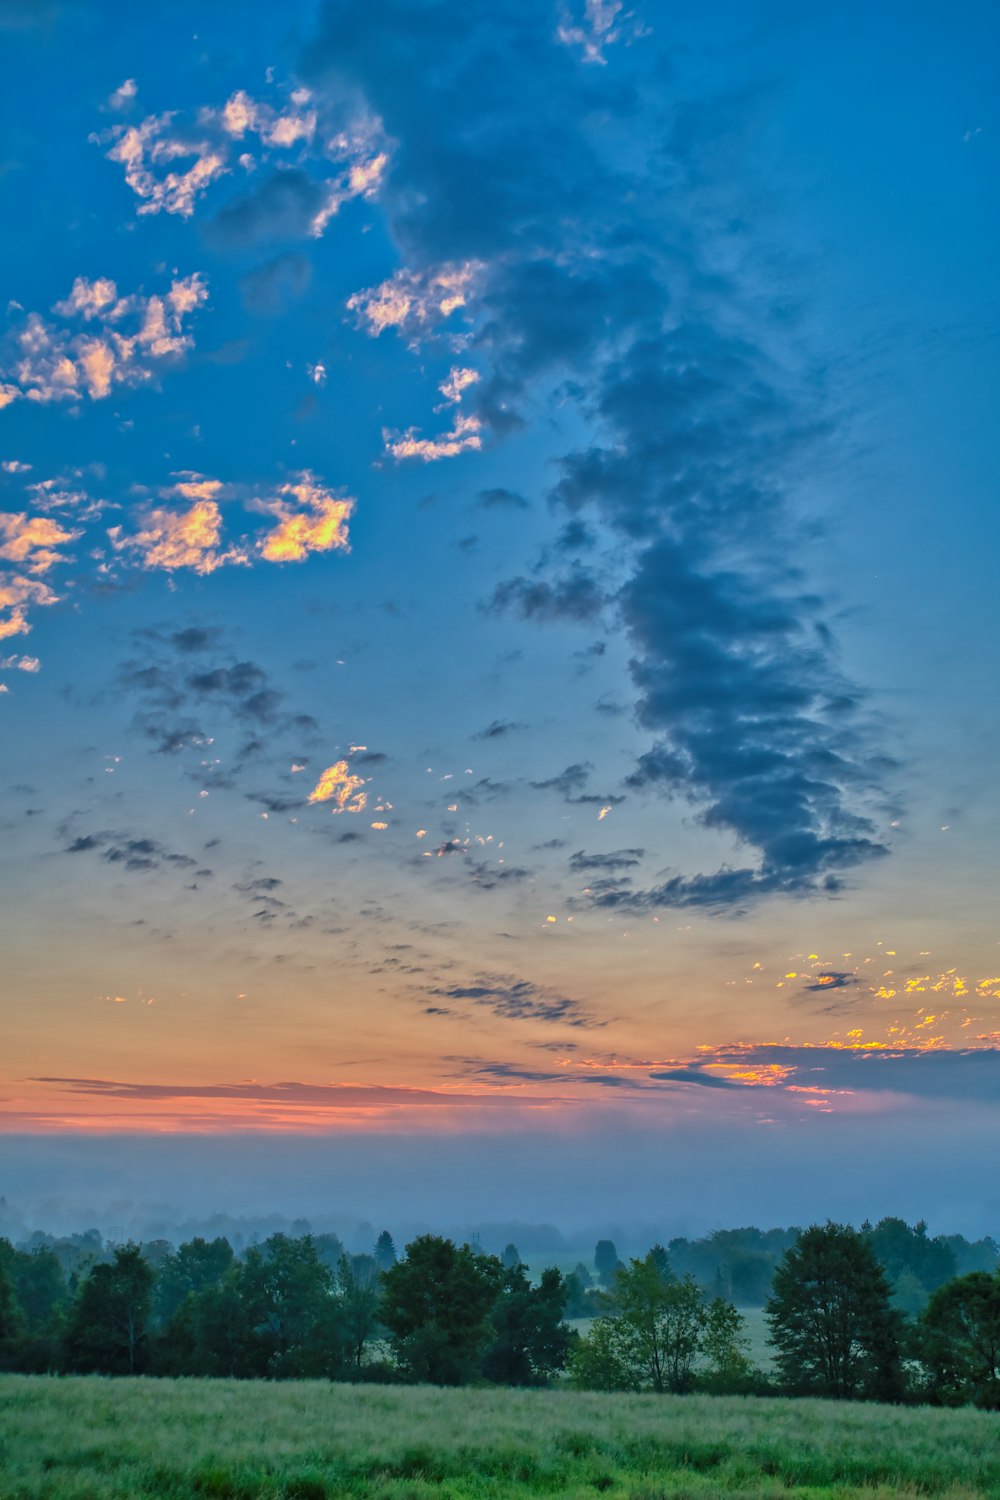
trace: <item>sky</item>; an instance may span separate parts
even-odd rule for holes
[[[675,1228],[899,1212],[943,1230],[999,1231],[1000,993],[996,496],[998,17],[986,3],[811,7],[522,0],[491,8],[431,0],[137,7],[86,0],[0,0],[3,327],[0,333],[0,1192],[27,1204],[162,1201],[311,1210],[337,1201],[358,1214],[654,1222]]]

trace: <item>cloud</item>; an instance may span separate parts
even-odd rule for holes
[[[114,280],[77,277],[68,296],[51,309],[63,321],[50,323],[37,313],[28,313],[20,327],[7,336],[0,374],[4,376],[5,406],[20,398],[43,404],[107,399],[116,386],[134,387],[151,381],[164,364],[175,361],[193,346],[193,336],[185,329],[185,322],[208,298],[208,288],[199,273],[174,279],[166,293],[120,296]],[[93,331],[73,331],[80,322]]]
[[[117,111],[124,111],[130,108],[136,98],[138,91],[135,79],[128,78],[108,96],[107,103],[108,108]]]
[[[370,198],[377,192],[389,163],[388,145],[377,120],[363,112],[341,119],[342,111],[317,109],[307,89],[295,88],[282,106],[252,98],[245,90],[236,90],[221,107],[203,106],[192,120],[172,111],[149,115],[136,125],[119,124],[90,136],[93,143],[109,147],[106,158],[123,167],[126,184],[140,200],[136,212],[141,215],[164,213],[190,219],[213,184],[239,170],[245,175],[275,161],[275,167],[260,188],[220,211],[211,230],[219,243],[242,245],[283,237],[321,236],[343,204],[355,198]]]
[[[588,1028],[602,1024],[586,1011],[578,1002],[532,982],[511,976],[483,975],[474,984],[434,987],[426,992],[436,999],[452,1001],[467,1001],[489,1010],[501,1019],[550,1023],[556,1022],[576,1028]]]
[[[354,294],[347,301],[347,308],[357,314],[358,322],[374,338],[389,329],[396,329],[415,345],[465,305],[481,268],[476,260],[459,264],[445,264],[418,272],[403,268],[389,279],[374,287]]]
[[[500,1092],[462,1093],[451,1091],[369,1084],[309,1083],[294,1081],[269,1083],[257,1082],[189,1084],[176,1083],[140,1083],[88,1078],[38,1077],[31,1082],[55,1086],[71,1094],[135,1103],[165,1102],[189,1099],[208,1102],[247,1101],[266,1106],[281,1106],[303,1111],[317,1109],[332,1113],[358,1110],[370,1113],[381,1108],[396,1111],[412,1108],[506,1107],[511,1101]],[[542,1107],[559,1100],[535,1096],[517,1103]]]
[[[450,430],[434,439],[426,439],[415,436],[419,429],[411,428],[400,434],[384,428],[383,437],[387,453],[398,461],[413,458],[426,462],[457,456],[468,451],[477,451],[482,447],[481,424],[479,418],[471,414],[457,414]]]
[[[110,528],[108,534],[115,551],[133,558],[145,569],[172,571],[184,569],[204,576],[228,564],[248,564],[249,556],[238,547],[221,547],[223,523],[219,505],[214,500],[198,500],[185,511],[154,507],[146,511],[136,532],[125,534],[121,526]]]
[[[818,1100],[841,1094],[890,1093],[925,1098],[976,1099],[994,1102],[1000,1092],[1000,1048],[993,1046],[959,1049],[936,1046],[895,1046],[859,1041],[826,1045],[736,1044],[709,1050],[706,1055],[676,1068],[651,1070],[648,1075],[652,1081],[693,1084],[712,1088],[753,1089],[815,1095]]]
[[[578,566],[569,574],[555,580],[519,578],[502,582],[494,591],[490,606],[495,611],[513,610],[524,619],[546,623],[564,620],[582,622],[589,622],[599,615],[606,603],[605,595],[595,579]]]
[[[251,270],[241,278],[240,287],[245,307],[256,314],[273,316],[284,312],[291,303],[303,295],[311,281],[312,267],[308,258],[299,252],[289,252],[273,258]]]
[[[478,504],[483,508],[505,508],[525,510],[530,508],[529,503],[522,495],[505,488],[500,487],[486,489],[479,491]]]
[[[340,760],[325,769],[307,800],[311,804],[331,802],[333,813],[351,812],[356,813],[363,811],[367,804],[367,794],[364,790],[365,778],[352,774],[347,760]]]
[[[570,856],[569,867],[572,873],[613,872],[632,868],[639,864],[645,853],[643,848],[629,848],[598,854],[588,854],[581,850]]]
[[[271,563],[302,562],[312,554],[349,550],[348,521],[354,510],[355,500],[322,484],[309,470],[263,494],[199,475],[189,475],[170,488],[168,494],[195,502],[186,508],[139,507],[139,530],[128,532],[120,525],[107,530],[114,551],[136,561],[144,569],[175,571],[185,569],[204,575],[228,565],[250,566],[256,559]],[[271,517],[277,524],[268,530],[226,542],[222,508],[216,494],[226,500],[240,498],[244,511]]]
[[[192,857],[173,852],[156,839],[111,832],[99,832],[93,834],[75,835],[64,849],[65,854],[96,853],[107,863],[120,866],[129,873],[146,873],[172,867],[185,870],[195,867],[198,862]]]
[[[469,397],[476,438],[502,437],[549,395],[571,406],[586,436],[561,458],[550,501],[601,538],[619,573],[612,595],[582,568],[554,574],[544,556],[537,574],[500,584],[491,602],[536,622],[590,619],[616,609],[628,632],[637,717],[652,740],[630,782],[651,799],[683,797],[734,850],[728,862],[709,873],[678,871],[644,892],[604,891],[598,903],[643,911],[667,905],[738,909],[761,897],[828,895],[886,851],[877,812],[891,765],[872,752],[860,694],[842,677],[824,603],[796,585],[795,496],[826,457],[832,430],[817,374],[788,346],[758,283],[741,284],[745,234],[739,171],[726,180],[734,253],[717,218],[716,160],[703,146],[724,115],[732,152],[740,151],[740,123],[730,101],[708,101],[696,119],[667,97],[640,60],[603,68],[611,43],[637,41],[643,29],[612,0],[587,0],[553,20],[549,7],[516,0],[492,17],[487,59],[483,31],[456,0],[432,0],[417,12],[401,0],[375,0],[361,29],[343,0],[330,0],[302,66],[314,92],[354,87],[396,143],[393,175],[380,200],[403,263],[397,274],[348,303],[372,335],[394,327],[416,344],[461,309],[460,336],[474,349],[480,378]],[[463,278],[447,313],[439,295],[442,268],[460,268]],[[407,434],[409,457],[435,457],[434,441]],[[590,125],[597,118],[614,120],[614,145]],[[661,146],[644,149],[653,130]]]
[[[500,738],[523,729],[524,725],[520,723],[500,720],[493,720],[489,725],[471,736],[472,740],[491,740]]]

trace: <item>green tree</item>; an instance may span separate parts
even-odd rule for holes
[[[613,1286],[616,1275],[621,1265],[614,1242],[609,1239],[600,1239],[595,1246],[594,1264],[598,1279],[603,1287],[609,1288]]]
[[[203,1237],[197,1237],[182,1244],[162,1260],[158,1273],[154,1305],[157,1318],[162,1324],[170,1321],[186,1297],[219,1285],[234,1264],[234,1253],[228,1240],[220,1236],[208,1242]]]
[[[393,1238],[388,1230],[384,1230],[379,1234],[374,1251],[374,1258],[379,1271],[385,1271],[395,1264],[398,1258]]]
[[[482,1368],[487,1378],[499,1384],[526,1386],[541,1384],[564,1367],[574,1335],[563,1320],[568,1292],[567,1282],[556,1268],[545,1269],[537,1286],[532,1285],[523,1265],[519,1262],[505,1268],[491,1316],[493,1339],[485,1351]]]
[[[795,1246],[787,1251],[776,1270],[766,1314],[777,1363],[784,1386],[794,1393],[824,1395],[840,1399],[894,1399],[901,1391],[900,1340],[903,1316],[890,1305],[890,1288],[884,1272],[865,1236],[849,1227],[830,1223],[802,1231]]]
[[[684,1392],[693,1385],[693,1371],[707,1317],[704,1299],[691,1276],[676,1280],[657,1246],[642,1260],[632,1259],[627,1267],[620,1268],[615,1279],[613,1311],[597,1320],[573,1356],[572,1372],[575,1383],[597,1389],[646,1390]]]
[[[257,1349],[260,1374],[276,1377],[330,1376],[338,1370],[341,1360],[339,1321],[331,1274],[319,1257],[310,1234],[297,1239],[275,1233],[260,1247],[252,1247],[236,1270],[235,1285],[247,1313]]]
[[[990,1410],[1000,1410],[1000,1275],[977,1271],[954,1279],[935,1291],[923,1315],[918,1333],[918,1349],[930,1376],[930,1391],[934,1399],[944,1404],[972,1403]]]
[[[375,1257],[363,1255],[349,1257],[345,1255],[341,1259],[336,1278],[336,1292],[340,1311],[341,1333],[348,1362],[357,1370],[363,1366],[366,1350],[378,1331],[382,1276]]]
[[[516,1246],[513,1242],[509,1242],[505,1247],[501,1254],[501,1261],[505,1269],[511,1270],[522,1264],[520,1254]]]
[[[503,1267],[497,1258],[474,1253],[467,1244],[457,1248],[451,1240],[424,1234],[406,1246],[405,1256],[384,1274],[381,1319],[401,1371],[409,1380],[442,1385],[458,1385],[468,1382],[478,1373],[481,1356],[492,1332],[489,1316],[502,1282]]]
[[[744,1394],[756,1388],[761,1379],[751,1363],[745,1319],[735,1306],[720,1298],[715,1298],[707,1308],[698,1350],[706,1363],[698,1378],[699,1388],[718,1394]]]
[[[155,1273],[143,1257],[140,1245],[130,1243],[115,1250],[113,1262],[95,1265],[80,1285],[76,1301],[70,1311],[64,1338],[64,1362],[69,1371],[135,1375],[144,1369]]]

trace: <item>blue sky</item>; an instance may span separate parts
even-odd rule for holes
[[[1,1106],[12,1137],[85,1133],[248,1133],[419,1134],[427,1162],[457,1133],[557,1134],[571,1176],[597,1128],[731,1140],[753,1124],[765,1174],[789,1131],[816,1132],[817,1161],[877,1118],[876,1181],[906,1152],[914,1117],[930,1112],[968,1170],[969,1223],[978,1218],[973,1145],[997,1099],[996,745],[996,15],[983,4],[791,12],[778,7],[526,3],[481,15],[441,0],[127,10],[123,5],[0,3],[4,78],[0,163],[6,327],[0,346],[0,813],[8,1047]]]

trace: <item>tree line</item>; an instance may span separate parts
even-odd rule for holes
[[[1000,1410],[1000,1274],[993,1242],[991,1264],[957,1273],[954,1248],[926,1236],[926,1226],[888,1219],[857,1229],[830,1223],[792,1232],[773,1269],[765,1309],[774,1369],[765,1373],[753,1363],[745,1317],[716,1284],[699,1283],[673,1241],[623,1263],[608,1239],[595,1249],[596,1280],[582,1263],[569,1275],[552,1266],[533,1279],[512,1244],[498,1257],[434,1234],[417,1236],[400,1257],[387,1230],[367,1255],[348,1254],[335,1235],[274,1235],[238,1255],[226,1238],[194,1238],[176,1248],[164,1241],[104,1248],[96,1235],[17,1248],[0,1238],[0,1368],[28,1372],[284,1379],[290,1378],[527,1386],[566,1382],[584,1390],[816,1395],[848,1399],[966,1404]]]

